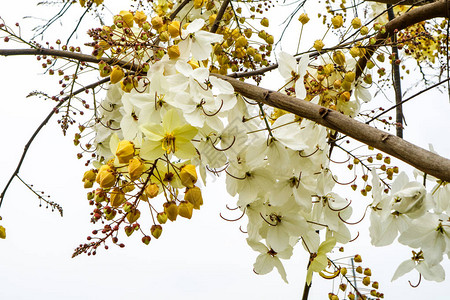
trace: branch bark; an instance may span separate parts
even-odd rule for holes
[[[369,145],[395,157],[424,172],[445,181],[450,182],[450,160],[419,147],[400,138],[355,120],[336,111],[296,98],[277,92],[269,90],[225,76],[216,74],[211,74],[231,83],[236,91],[244,96],[262,103],[285,110],[347,135],[365,144]]]

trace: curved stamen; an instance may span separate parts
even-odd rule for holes
[[[347,163],[350,159],[350,157],[349,157],[344,161],[340,162],[332,160],[330,156],[327,154],[327,158],[332,162],[338,164],[343,164]]]
[[[342,183],[337,181],[334,176],[331,176],[334,182],[340,185],[347,185],[351,184],[356,181],[357,177],[357,175],[355,175],[355,178],[351,181],[347,183]]]
[[[213,147],[213,148],[219,151],[225,151],[231,148],[234,144],[236,140],[236,138],[237,137],[233,136],[233,140],[231,144],[227,147],[223,149],[220,149],[216,147],[212,141],[211,139],[211,143]]]
[[[299,156],[303,158],[305,158],[309,157],[313,155],[318,151],[321,150],[317,147],[315,151],[310,154],[306,155],[302,155],[301,152],[303,151],[299,151]]]
[[[221,215],[223,214],[221,213],[219,213],[219,216],[226,221],[232,222],[240,220],[245,214],[246,210],[246,208],[244,208],[243,212],[240,217],[237,217],[239,218],[232,220],[234,219],[227,219]]]
[[[226,204],[226,208],[229,210],[235,210],[239,208],[240,207],[232,208],[231,208],[227,205],[229,204]]]
[[[354,241],[358,238],[360,234],[358,230],[357,236],[354,238],[350,240],[349,241],[349,242],[353,242]]]
[[[277,224],[273,224],[266,220],[262,214],[261,212],[260,214],[261,218],[268,224],[271,226],[277,226]]]
[[[211,117],[217,115],[220,111],[223,106],[224,102],[221,98],[221,104],[219,108],[215,113],[211,114],[206,113],[204,109],[203,104],[201,107],[203,111],[206,116]]]
[[[242,98],[247,104],[252,105],[258,105],[258,102],[252,103],[245,98],[245,97],[241,95]]]
[[[338,212],[338,216],[342,222],[344,222],[346,224],[351,225],[355,225],[363,221],[363,219],[364,219],[367,212],[367,208],[368,210],[369,206],[367,206],[362,217],[359,221],[355,222],[348,222],[343,219],[340,214],[340,212]]]
[[[417,284],[415,285],[412,284],[410,280],[408,280],[409,283],[411,287],[416,288],[420,285],[422,276],[421,277],[421,273],[419,273],[419,280]]]
[[[336,209],[332,208],[331,207],[329,203],[331,201],[327,201],[327,206],[328,206],[330,210],[337,212],[343,211],[344,210],[350,206],[351,202],[351,200],[349,200],[349,203],[344,207],[340,209]]]
[[[245,174],[243,178],[237,177],[233,175],[232,175],[226,170],[225,169],[226,174],[230,176],[235,179],[240,180],[245,180],[247,177]]]
[[[247,231],[243,231],[241,226],[239,226],[239,229],[242,233],[247,234],[248,232]]]

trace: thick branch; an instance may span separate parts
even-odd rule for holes
[[[394,19],[386,24],[384,33],[380,31],[375,37],[376,41],[375,45],[368,45],[366,49],[366,54],[358,62],[356,68],[356,76],[359,77],[362,73],[368,61],[372,56],[376,49],[384,44],[385,40],[389,38],[395,30],[401,30],[406,28],[419,22],[438,17],[447,17],[449,14],[446,0],[439,0],[439,1],[416,8]]]
[[[279,108],[285,110],[334,130],[336,130],[365,144],[369,145],[395,157],[424,172],[445,181],[450,181],[450,160],[419,147],[395,136],[355,120],[336,111],[296,98],[277,92],[272,91],[222,75],[212,74],[229,82],[234,87],[235,91],[251,99],[261,102],[270,106]]]

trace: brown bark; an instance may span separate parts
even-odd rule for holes
[[[369,145],[395,157],[424,172],[445,181],[450,181],[450,160],[419,147],[400,138],[355,120],[336,111],[296,98],[277,92],[269,90],[225,76],[212,74],[227,81],[234,87],[235,91],[249,98],[265,104],[285,110],[347,135],[365,144]]]

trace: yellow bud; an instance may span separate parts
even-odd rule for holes
[[[174,201],[170,201],[172,202],[168,202],[164,203],[163,208],[164,206],[164,211],[167,215],[168,219],[172,221],[175,221],[178,215],[178,207]]]
[[[138,158],[133,158],[129,160],[128,171],[131,182],[139,178],[142,174],[144,169],[144,165],[142,161]]]
[[[354,261],[359,263],[362,262],[362,258],[359,254],[355,255],[354,260]]]
[[[318,51],[321,51],[325,45],[324,44],[322,40],[316,40],[314,43],[313,47]]]
[[[196,170],[194,165],[189,164],[187,165],[186,165],[181,168],[180,175],[181,182],[184,186],[189,188],[193,188],[197,180],[197,175]]]
[[[145,191],[145,192],[148,197],[152,198],[156,197],[159,193],[159,188],[157,184],[154,183],[150,183],[146,186]]]
[[[166,213],[164,212],[159,213],[157,215],[157,219],[160,224],[164,224],[166,223],[168,218]]]
[[[334,16],[331,20],[331,21],[335,29],[342,27],[343,23],[343,19],[342,15],[338,15]]]
[[[112,71],[110,75],[110,80],[111,84],[114,84],[119,82],[125,75],[123,69],[119,66],[115,65],[117,66],[114,66]]]
[[[269,25],[269,20],[265,17],[261,20],[260,24],[265,27],[268,27]]]
[[[369,268],[365,268],[364,271],[364,275],[369,276],[371,276],[372,272],[371,274],[371,269]]]
[[[252,36],[253,32],[251,28],[246,28],[244,31],[244,35],[248,38],[250,38]]]
[[[348,102],[350,100],[350,96],[351,96],[349,92],[347,91],[345,92],[344,92],[340,95],[339,99],[344,102]]]
[[[110,46],[108,42],[104,40],[102,40],[97,44],[99,45],[101,49],[106,50],[110,48]]]
[[[6,237],[6,229],[2,226],[0,224],[0,237],[1,239],[5,239]]]
[[[270,43],[270,45],[274,43],[274,39],[273,35],[268,35],[265,40],[269,45]]]
[[[156,29],[156,30],[162,27],[164,23],[162,18],[159,16],[157,16],[151,19],[151,23],[154,29]]]
[[[126,200],[125,197],[125,193],[119,188],[115,188],[111,191],[110,196],[110,205],[113,207],[117,208],[123,204]]]
[[[130,76],[126,76],[121,82],[121,88],[124,92],[128,93],[132,91],[134,88],[136,84],[136,80]]]
[[[350,292],[348,295],[349,300],[354,300],[355,299],[355,295],[354,294]]]
[[[83,7],[85,7],[86,0],[79,0],[80,5]]]
[[[369,31],[369,30],[366,26],[362,26],[364,27],[361,27],[360,32],[361,35],[367,35]]]
[[[372,60],[370,60],[368,61],[366,66],[368,67],[366,68],[372,69],[375,65]]]
[[[340,88],[342,84],[341,80],[335,80],[333,84],[333,86],[335,89],[339,89]]]
[[[168,29],[168,31],[171,37],[174,38],[180,35],[181,31],[180,22],[178,21],[173,21],[169,24]]]
[[[361,20],[357,17],[356,17],[352,20],[351,24],[354,29],[357,29],[361,27]]]
[[[185,201],[182,201],[178,207],[178,214],[182,217],[189,219],[191,219],[193,211],[193,204],[189,202]]]
[[[97,175],[94,170],[89,170],[84,173],[82,181],[84,182],[87,181],[93,181],[91,182],[95,181]]]
[[[346,73],[345,76],[344,80],[350,82],[350,83],[354,81],[356,76],[355,72],[351,71],[350,71]]]
[[[137,11],[134,16],[134,21],[139,25],[137,26],[141,27],[143,23],[147,20],[147,17],[144,12],[140,11]]]
[[[326,75],[329,75],[334,72],[335,68],[334,70],[334,65],[332,64],[328,64],[324,66],[323,70]]]
[[[362,283],[366,286],[368,286],[370,283],[370,278],[371,277],[367,276],[363,278]]]
[[[352,83],[348,81],[345,80],[343,81],[341,86],[343,90],[348,91],[350,91],[352,88]]]
[[[256,54],[256,49],[252,47],[248,47],[247,52],[248,55],[253,56]]]
[[[119,15],[122,17],[122,20],[125,26],[128,27],[132,27],[133,25],[133,23],[134,17],[132,13],[128,11],[120,11]]]
[[[256,53],[258,54],[255,54],[254,58],[255,62],[261,62],[262,60],[262,55],[260,53]]]
[[[133,207],[130,211],[126,216],[127,219],[130,224],[134,223],[139,219],[140,215],[140,211],[137,209]]]
[[[238,48],[244,47],[248,45],[248,41],[247,40],[244,36],[240,36],[239,39],[238,37],[235,43],[235,47]]]
[[[344,277],[347,273],[347,268],[343,267],[343,269],[342,267],[340,272]]]
[[[94,2],[97,6],[103,3],[104,0],[94,0]]]
[[[378,289],[379,287],[379,283],[376,281],[375,280],[372,284],[372,286],[374,289]]]
[[[298,19],[303,25],[309,22],[310,19],[306,13],[302,13],[299,17]]]
[[[134,148],[134,144],[131,142],[127,140],[123,140],[118,143],[118,145],[115,154],[119,161],[119,163],[128,163],[131,158],[133,158],[135,150]]]
[[[214,24],[215,20],[217,16],[217,14],[213,14],[209,16],[209,24],[212,24],[210,25]]]
[[[342,51],[338,50],[338,51],[333,52],[333,59],[335,63],[341,66],[343,66],[345,64],[346,60],[344,53]]]
[[[205,1],[203,0],[194,0],[194,8],[198,9],[200,8],[204,5]]]
[[[162,226],[158,225],[152,225],[151,230],[151,232],[152,236],[156,238],[157,239],[161,236],[162,232]]]
[[[180,57],[180,51],[178,45],[173,45],[169,47],[168,47],[167,51],[170,59],[178,59],[176,58]]]
[[[360,56],[361,53],[359,48],[355,46],[354,46],[349,50],[351,51],[349,51],[353,58],[354,56],[354,58]]]
[[[162,42],[166,42],[169,41],[170,37],[169,33],[167,31],[163,31],[163,33],[162,31],[159,37]],[[163,52],[162,50],[161,52]]]
[[[103,188],[109,188],[113,186],[114,186],[116,179],[114,172],[114,170],[111,166],[107,165],[103,165],[99,170],[96,177],[96,182]]]
[[[193,188],[189,188],[185,193],[184,200],[185,200],[193,204],[194,209],[200,209],[200,207],[203,203],[203,201],[201,191],[199,187],[194,186]]]

